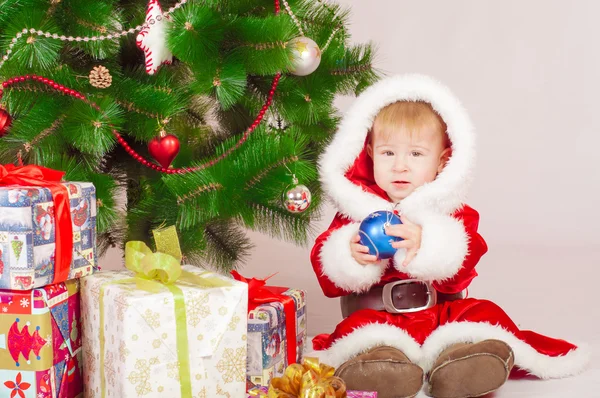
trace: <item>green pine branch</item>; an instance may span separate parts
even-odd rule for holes
[[[117,35],[144,22],[146,1],[130,0],[91,2],[84,0],[49,2],[45,0],[0,0],[0,57],[16,38],[9,59],[0,68],[0,81],[17,75],[38,74],[86,95],[88,103],[63,94],[31,80],[6,89],[1,103],[13,120],[7,135],[0,139],[0,162],[38,164],[66,171],[69,180],[91,181],[97,188],[97,220],[99,253],[123,245],[128,240],[143,240],[152,247],[152,229],[165,225],[177,225],[185,261],[225,272],[243,263],[252,247],[243,230],[250,229],[300,244],[308,244],[314,233],[311,221],[319,217],[322,198],[316,160],[338,126],[339,118],[333,101],[338,94],[356,94],[379,78],[372,45],[349,45],[348,9],[324,1],[288,0],[306,35],[316,41],[323,51],[319,69],[304,78],[289,73],[294,62],[289,41],[301,34],[283,6],[277,17],[271,0],[223,0],[191,1],[173,12],[166,24],[166,44],[175,57],[171,65],[164,65],[152,76],[145,74],[145,54],[135,46],[137,33]],[[177,135],[182,147],[172,167],[203,167],[199,170],[183,174],[163,175],[141,165],[115,142],[114,128],[137,153],[150,160],[147,144],[162,132]],[[300,214],[290,213],[283,204],[283,193],[292,187],[292,174],[312,191],[312,207]],[[238,148],[237,144],[267,101],[276,72],[282,76],[263,121]],[[111,77],[110,87],[95,87],[89,79],[90,71],[99,64],[107,68]],[[69,36],[110,36],[110,40],[68,40]],[[176,1],[162,2],[163,10],[168,10]],[[215,165],[202,166],[219,159]]]

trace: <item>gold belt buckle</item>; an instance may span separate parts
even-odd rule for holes
[[[423,281],[415,279],[409,279],[405,280],[390,282],[383,286],[382,297],[385,310],[390,313],[408,313],[420,311],[428,309],[436,305],[437,301],[437,293],[430,282]],[[426,291],[428,297],[427,302],[424,306],[402,309],[404,308],[396,308],[393,301],[393,288],[398,285],[409,284],[412,283],[417,283],[425,285],[427,292]]]

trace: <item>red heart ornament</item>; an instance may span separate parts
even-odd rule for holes
[[[0,137],[6,135],[8,131],[8,127],[9,127],[11,122],[11,118],[7,111],[4,111],[6,110],[0,108]]]
[[[178,153],[180,148],[180,144],[178,138],[171,134],[169,134],[162,137],[158,137],[151,140],[148,145],[148,149],[152,157],[164,168],[168,168]]]

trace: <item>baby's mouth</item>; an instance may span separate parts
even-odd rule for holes
[[[395,185],[402,186],[408,185],[409,183],[408,181],[400,180],[396,180],[398,181],[393,181],[394,186]]]

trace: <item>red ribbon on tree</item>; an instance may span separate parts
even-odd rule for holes
[[[296,363],[297,349],[296,312],[296,305],[294,299],[287,295],[281,294],[290,289],[284,287],[270,286],[266,286],[266,282],[270,277],[263,279],[252,278],[250,279],[245,278],[236,271],[231,271],[231,275],[237,280],[248,284],[248,310],[251,311],[260,305],[271,302],[282,302],[284,309],[285,317],[286,339],[288,361],[288,365]]]
[[[53,283],[66,281],[69,275],[72,258],[73,242],[73,233],[70,210],[70,204],[67,188],[60,183],[65,173],[63,172],[39,166],[32,165],[22,166],[15,166],[11,164],[0,165],[0,186],[7,186],[11,185],[22,186],[32,186],[48,188],[52,194],[54,206],[55,230],[55,270]]]

